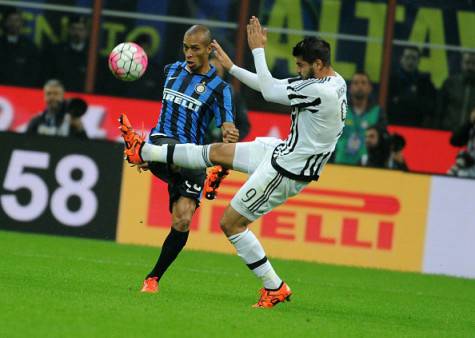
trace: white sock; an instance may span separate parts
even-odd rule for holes
[[[192,169],[202,169],[213,166],[209,158],[210,145],[197,145],[189,143],[190,144],[179,144],[175,145],[173,156],[173,163],[181,167]]]
[[[235,246],[238,256],[240,256],[257,277],[261,279],[266,289],[277,289],[282,285],[282,281],[275,272],[271,264],[268,260],[266,256],[263,248],[256,236],[247,228],[244,232],[228,237],[229,241]]]
[[[166,163],[167,161],[167,145],[153,145],[145,142],[141,150],[141,158],[145,161],[157,162]]]
[[[196,169],[202,169],[213,166],[213,165],[209,159],[209,153],[210,145],[197,145],[189,143],[191,144],[178,144],[174,145],[173,158],[173,163],[183,168]],[[142,146],[141,156],[144,161],[167,163],[168,151],[168,145],[154,145],[146,143]]]

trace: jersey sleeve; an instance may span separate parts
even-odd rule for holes
[[[168,77],[168,74],[171,68],[172,64],[168,64],[164,66],[164,73],[165,77]]]
[[[213,110],[215,121],[217,127],[221,127],[223,122],[229,122],[234,123],[234,118],[232,96],[232,92],[230,87],[227,83],[221,91],[216,94],[216,98],[213,106]]]

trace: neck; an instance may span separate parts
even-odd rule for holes
[[[359,112],[363,112],[366,110],[368,103],[368,98],[366,97],[360,99],[358,98],[352,97],[352,105],[355,111]]]
[[[322,78],[330,76],[335,76],[336,74],[336,73],[331,66],[329,66],[324,68],[323,68],[320,72],[316,74],[316,78]]]
[[[209,63],[205,63],[199,68],[194,71],[188,68],[190,67],[186,66],[187,69],[192,73],[199,74],[203,74],[201,75],[207,74],[210,70],[211,68]]]

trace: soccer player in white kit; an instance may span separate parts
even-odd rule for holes
[[[220,224],[229,241],[235,246],[237,253],[254,273],[263,281],[260,300],[253,306],[269,308],[288,299],[292,293],[287,284],[280,279],[270,263],[260,242],[248,228],[250,223],[300,192],[310,182],[318,179],[322,170],[335,148],[337,141],[343,130],[346,113],[346,84],[343,78],[333,70],[330,64],[330,45],[324,40],[313,37],[304,39],[293,48],[293,55],[296,59],[296,64],[299,77],[282,80],[274,79],[268,69],[265,58],[264,48],[266,41],[266,33],[256,17],[252,17],[247,27],[248,43],[254,58],[256,73],[252,73],[233,64],[229,58],[216,41],[213,42],[217,58],[230,73],[248,86],[262,93],[265,100],[291,106],[291,129],[286,141],[268,137],[258,138],[254,142],[230,143],[220,143],[208,145],[181,144],[157,146],[145,143],[143,138],[134,131],[126,116],[122,114],[120,127],[126,146],[124,153],[129,163],[140,164],[147,162],[159,162],[172,164],[192,169],[204,168],[219,165],[250,174],[249,178],[236,194],[222,216]]]

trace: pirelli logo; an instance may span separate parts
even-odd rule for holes
[[[289,242],[301,242],[313,245],[328,247],[335,246],[351,248],[362,250],[375,250],[388,251],[392,250],[397,226],[395,218],[401,210],[401,204],[398,198],[390,195],[363,193],[330,189],[308,187],[299,195],[290,199],[282,206],[265,215],[252,226],[262,239],[277,240]],[[192,230],[214,234],[220,233],[219,220],[234,194],[242,185],[244,181],[228,179],[223,182],[220,188],[218,199],[212,202],[204,201],[198,212],[209,216],[195,215],[191,228]],[[169,228],[170,224],[165,213],[159,212],[154,205],[163,204],[162,211],[167,211],[164,207],[168,205],[163,193],[159,192],[159,186],[152,187],[149,211],[148,224],[153,227],[164,227]]]
[[[165,88],[163,92],[163,101],[167,101],[171,103],[175,103],[176,104],[197,112],[203,103],[194,98],[171,89],[167,88]]]
[[[408,271],[421,271],[431,183],[430,177],[400,172],[327,165],[321,180],[311,183],[301,193],[253,223],[250,228],[261,240],[269,257],[322,262],[326,263],[372,267]],[[117,239],[122,243],[134,243],[160,246],[170,230],[171,222],[167,185],[151,175],[138,175],[132,167],[124,169],[124,177]],[[217,199],[213,201],[203,200],[192,220],[190,237],[186,249],[234,253],[234,249],[224,237],[219,226],[219,221],[230,201],[247,179],[247,175],[233,172],[222,182]],[[138,189],[144,193],[139,195],[135,194]]]

